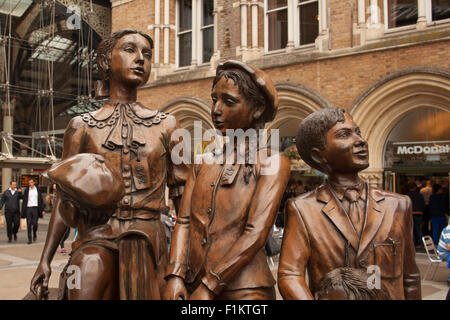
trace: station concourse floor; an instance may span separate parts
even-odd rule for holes
[[[37,241],[29,245],[27,243],[27,234],[26,230],[19,230],[17,242],[7,243],[6,227],[0,227],[0,300],[21,300],[29,291],[29,287],[31,279],[39,262],[46,236],[50,215],[46,214],[43,219],[39,219],[39,225],[37,235]],[[444,300],[450,285],[447,282],[447,276],[450,270],[446,268],[445,263],[441,263],[435,275],[433,280],[430,280],[434,269],[428,275],[428,280],[422,281],[422,296],[424,300]],[[52,263],[52,272],[49,285],[50,288],[57,288],[59,281],[59,275],[68,260],[68,254],[62,255],[58,248]],[[428,259],[425,253],[419,250],[416,254],[416,260],[422,274],[424,274],[428,265]],[[278,265],[278,256],[273,258],[273,265],[269,263],[275,279]],[[71,243],[74,237],[74,230],[72,230],[65,244],[65,247],[70,253]],[[279,242],[279,232],[275,232],[274,236]],[[282,298],[277,289],[277,300]]]

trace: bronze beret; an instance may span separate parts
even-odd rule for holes
[[[119,173],[112,169],[102,156],[95,154],[81,153],[61,161],[53,165],[47,172],[48,177],[64,192],[81,204],[91,208],[104,209],[113,209],[117,208],[119,202],[124,195],[124,185]]]
[[[236,60],[228,60],[223,63],[219,64],[216,71],[216,76],[221,70],[235,69],[239,69],[247,73],[253,81],[265,96],[266,104],[266,109],[262,116],[266,121],[272,121],[275,117],[278,107],[278,94],[276,89],[270,77],[263,71],[255,67]]]

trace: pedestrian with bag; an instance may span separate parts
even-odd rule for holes
[[[25,190],[23,195],[22,212],[22,218],[27,218],[27,223],[28,245],[37,240],[38,218],[42,218],[44,213],[44,205],[42,195],[40,191],[35,184],[34,179],[28,179],[29,187]],[[33,231],[33,239],[32,236],[31,231]]]
[[[14,241],[17,241],[17,233],[19,229],[20,223],[20,207],[19,203],[22,196],[21,190],[16,188],[17,184],[16,181],[11,181],[9,189],[4,192],[0,200],[0,210],[5,204],[5,217],[6,221],[7,229],[8,242],[11,243],[14,235]]]

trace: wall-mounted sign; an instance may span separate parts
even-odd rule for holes
[[[28,187],[29,184],[28,183],[30,179],[33,179],[35,183],[35,185],[39,185],[40,177],[39,175],[22,175],[21,178],[21,186],[24,187]]]
[[[428,145],[422,146],[424,145],[397,145],[396,148],[396,152],[398,155],[411,154],[433,154],[450,153],[450,144],[445,144],[447,145],[434,145],[430,146]],[[395,146],[398,143],[394,143]]]
[[[385,161],[385,167],[399,167],[431,165],[450,165],[450,140],[446,140],[444,141],[430,141],[408,142],[395,142],[389,141],[386,146],[384,157]]]

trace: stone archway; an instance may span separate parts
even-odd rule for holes
[[[181,127],[189,131],[192,131],[194,127],[194,121],[202,121],[202,126],[203,130],[206,130],[214,128],[211,118],[210,112],[211,106],[205,101],[199,98],[191,97],[180,97],[170,101],[159,110],[165,112],[172,114],[179,122]]]
[[[364,137],[369,145],[369,159],[370,167],[362,173],[371,183],[381,186],[383,169],[383,152],[387,137],[396,124],[407,114],[419,108],[428,107],[450,112],[450,72],[442,70],[424,68],[406,70],[387,77],[370,88],[358,99],[349,112],[359,126]]]
[[[301,121],[310,114],[318,110],[332,106],[329,102],[314,91],[301,85],[296,85],[288,83],[282,83],[274,85],[278,91],[279,103],[279,107],[275,120],[266,126],[267,129],[271,129],[280,128],[285,123],[294,119]]]

